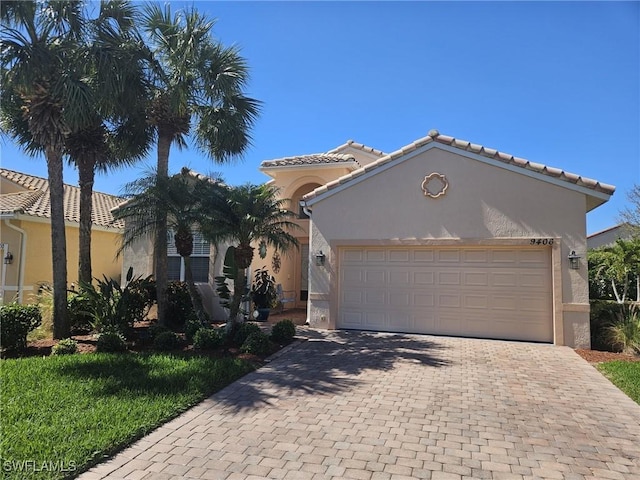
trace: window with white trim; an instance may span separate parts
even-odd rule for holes
[[[209,279],[210,243],[203,238],[199,231],[193,231],[193,251],[191,257],[191,266],[194,282],[199,283],[208,283]],[[170,230],[167,235],[168,249],[168,281],[185,281],[185,268],[183,258],[179,255],[175,246],[174,232]]]

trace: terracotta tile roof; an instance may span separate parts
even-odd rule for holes
[[[51,214],[49,192],[49,183],[47,179],[5,169],[0,168],[0,177],[25,188],[24,192],[0,194],[0,213],[19,213],[44,218],[50,218]],[[116,196],[93,191],[93,200],[92,222],[96,225],[120,229],[125,227],[122,221],[114,221],[110,210],[124,200]],[[80,187],[64,184],[64,193],[65,220],[79,223]]]
[[[260,167],[261,169],[277,167],[290,166],[338,164],[337,163],[355,162],[355,159],[353,155],[333,153],[320,153],[316,154],[286,157],[278,159],[263,161]]]
[[[490,148],[463,140],[441,134],[436,130],[430,130],[428,135],[409,144],[396,151],[386,155],[366,166],[341,177],[318,188],[304,196],[303,200],[310,200],[328,191],[336,188],[381,166],[397,159],[428,144],[435,142],[489,158],[494,159],[506,164],[515,166],[579,186],[609,195],[614,193],[616,187],[604,183],[559,169],[536,163]]]
[[[331,150],[326,153],[335,153],[347,147],[351,147],[367,152],[372,153],[380,157],[387,155],[382,151],[365,145],[360,143],[358,143],[353,140],[348,140],[347,142]]]

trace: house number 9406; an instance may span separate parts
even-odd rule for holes
[[[554,239],[539,239],[541,238],[536,239],[532,238],[530,241],[530,245],[553,245],[554,243]]]

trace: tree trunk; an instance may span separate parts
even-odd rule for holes
[[[167,211],[161,208],[157,208],[156,235],[154,244],[155,270],[155,277],[157,289],[157,307],[158,323],[165,326],[167,323],[166,313],[167,309],[167,299],[166,295],[168,282],[167,236]],[[159,130],[158,137],[157,166],[157,175],[159,179],[168,178],[168,171],[169,155],[172,137]]]
[[[63,339],[70,337],[70,325],[67,313],[67,273],[66,240],[64,209],[63,169],[62,152],[54,147],[47,147],[46,152],[50,195],[51,215],[51,234],[53,285],[53,333],[54,339]]]
[[[228,332],[232,331],[235,325],[239,323],[240,305],[245,294],[246,288],[246,279],[245,270],[241,268],[238,268],[237,273],[237,277],[234,281],[234,291],[230,306],[230,312],[229,319],[226,326],[226,331]]]
[[[95,161],[88,159],[80,159],[77,164],[79,177],[80,197],[79,247],[79,262],[78,279],[82,282],[91,283],[92,279],[91,252],[92,201],[92,197],[95,173]]]
[[[208,323],[208,319],[202,305],[201,298],[196,289],[191,266],[191,256],[183,256],[185,267],[185,281],[187,285],[192,304],[192,305],[200,323],[204,324]]]

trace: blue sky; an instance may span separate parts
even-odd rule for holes
[[[171,151],[170,168],[173,173],[185,165],[202,173],[219,172],[229,184],[259,183],[268,179],[257,170],[261,160],[326,151],[351,139],[389,153],[425,135],[431,129],[617,186],[613,199],[587,216],[589,234],[613,225],[631,187],[640,181],[640,2],[194,2],[196,8],[218,19],[213,33],[224,43],[239,45],[253,72],[247,93],[265,103],[253,133],[253,145],[243,158],[228,166],[215,165],[196,150]],[[46,177],[44,158],[27,158],[6,138],[0,143],[2,167]],[[124,184],[155,163],[155,151],[144,165],[103,175],[97,178],[96,190],[119,195]],[[77,174],[71,168],[65,169],[65,182],[77,185]],[[192,3],[172,2],[175,9]]]

